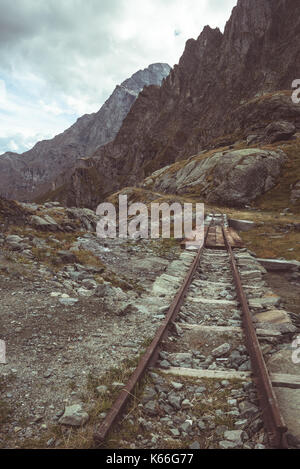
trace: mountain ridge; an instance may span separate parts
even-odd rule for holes
[[[66,184],[60,187],[58,198],[66,204],[94,207],[109,194],[125,186],[135,185],[154,171],[201,151],[247,139],[251,134],[263,134],[265,128],[275,120],[282,120],[295,124],[296,130],[300,130],[300,107],[292,102],[289,92],[293,80],[300,76],[300,28],[300,3],[293,0],[239,0],[222,34],[220,30],[206,26],[198,38],[188,40],[183,55],[159,89],[152,86],[144,88],[125,119],[115,139],[95,152],[93,156],[84,162],[80,162]]]
[[[129,78],[123,81],[121,85],[117,85],[111,96],[105,102],[98,112],[83,115],[71,126],[60,134],[51,139],[39,142],[30,150],[21,154],[8,152],[0,156],[0,192],[2,196],[25,201],[34,199],[42,193],[55,187],[55,181],[61,173],[70,171],[75,162],[80,158],[90,156],[100,146],[114,139],[125,117],[144,86],[151,84],[159,85],[171,70],[168,64],[155,63],[146,68],[135,73]]]

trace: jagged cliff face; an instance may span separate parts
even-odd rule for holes
[[[175,161],[192,155],[204,149],[215,148],[224,144],[232,144],[250,135],[263,133],[267,125],[278,119],[293,122],[300,130],[300,106],[292,103],[290,92],[277,93],[278,90],[291,90],[292,81],[300,76],[300,2],[293,0],[239,0],[222,34],[218,29],[205,28],[197,40],[190,39],[187,43],[183,56],[160,88],[152,87],[145,88],[129,112],[115,140],[97,151],[92,158],[79,166],[72,175],[69,182],[59,196],[65,203],[95,207],[105,195],[124,186],[132,185],[154,171]]]
[[[120,128],[125,117],[145,85],[160,85],[162,81],[170,72],[170,65],[157,63],[150,65],[147,69],[139,71],[116,88],[113,93],[97,113],[82,116],[77,122],[64,132],[53,139],[37,143],[33,149],[20,155],[9,152],[0,157],[0,194],[5,197],[21,200],[32,200],[50,190],[55,190],[57,181],[61,182],[68,176],[77,160],[92,155],[98,147],[112,141]]]

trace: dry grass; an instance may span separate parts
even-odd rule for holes
[[[77,257],[79,263],[83,265],[86,265],[105,270],[107,268],[106,267],[100,259],[96,257],[93,253],[87,250],[75,250],[71,252]]]
[[[262,96],[255,97],[243,103],[241,107],[245,107],[249,105],[250,104],[260,103],[266,100],[270,100],[278,96],[291,96],[293,92],[292,90],[279,90],[275,92],[270,92],[260,95]]]
[[[300,215],[295,215],[291,214],[281,215],[277,211],[265,210],[238,210],[236,209],[212,206],[206,206],[206,211],[220,211],[227,214],[229,218],[254,221],[257,225],[254,229],[248,232],[241,232],[239,233],[247,248],[255,252],[259,257],[268,258],[282,258],[293,260],[293,259],[300,260],[300,232],[286,226],[300,223]]]
[[[300,137],[296,140],[291,140],[290,142],[279,145],[277,144],[267,146],[262,148],[275,150],[278,148],[282,149],[287,154],[288,159],[283,168],[283,170],[276,186],[261,197],[255,202],[255,206],[264,210],[271,210],[279,212],[288,207],[289,207],[293,213],[300,215],[300,199],[296,204],[292,205],[290,200],[291,188],[296,182],[300,180]]]
[[[89,421],[83,427],[77,428],[72,428],[60,425],[53,425],[40,439],[26,439],[22,444],[22,448],[31,449],[35,449],[46,448],[48,440],[52,440],[56,449],[90,449],[95,448],[94,433],[103,420],[103,413],[107,413],[120,392],[120,388],[113,385],[114,382],[124,383],[125,385],[135,368],[141,355],[144,351],[142,347],[140,355],[130,359],[125,359],[122,363],[120,367],[112,368],[103,375],[98,377],[91,374],[88,375],[85,389],[81,396],[82,401],[89,414]],[[132,394],[133,400],[129,405],[122,422],[126,421],[126,415],[132,414],[138,403],[140,402],[139,397],[146,382],[144,379],[136,388]],[[114,443],[116,435],[121,438],[124,433],[115,432],[109,436],[108,441],[104,443],[104,447],[115,447]],[[108,390],[106,394],[99,396],[97,392],[97,386],[107,386]],[[145,340],[141,347],[147,346],[152,339]],[[128,434],[129,429],[124,427],[123,432]]]
[[[241,233],[240,234],[247,247],[255,252],[258,257],[267,258],[278,258],[282,257],[291,260],[300,260],[300,232],[292,230],[287,232],[283,232],[284,229],[282,225],[266,224],[265,226],[259,227],[252,231]]]

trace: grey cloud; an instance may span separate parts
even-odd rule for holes
[[[7,95],[0,107],[0,152],[19,144],[24,150],[33,138],[39,139],[62,131],[70,125],[77,116],[98,110],[116,86],[137,71],[155,62],[169,62],[171,66],[178,62],[186,40],[199,35],[204,24],[214,21],[223,24],[236,0],[150,0],[0,0],[0,79],[6,83]],[[61,116],[51,113],[56,106],[63,110]],[[174,35],[174,31],[182,31],[178,37]],[[189,26],[195,29],[190,34]]]
[[[67,93],[75,87],[84,88],[85,84],[80,69],[87,65],[89,60],[99,60],[101,56],[104,64],[113,51],[113,43],[110,37],[109,30],[111,24],[119,18],[125,6],[124,0],[59,0],[13,0],[0,0],[0,67],[19,72],[25,71],[45,77],[50,85],[57,87]]]

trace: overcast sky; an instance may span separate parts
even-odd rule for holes
[[[172,66],[180,60],[187,38],[197,38],[206,24],[223,29],[237,0],[0,0],[0,154],[6,151],[22,152],[30,148],[39,140],[52,137],[66,129],[81,115],[97,111],[112,92],[116,86],[137,71],[155,62],[167,62]]]

